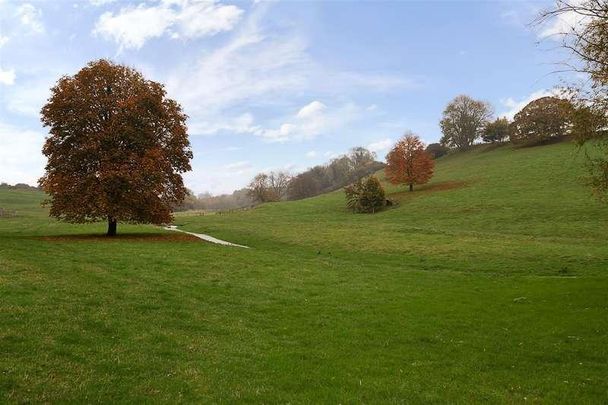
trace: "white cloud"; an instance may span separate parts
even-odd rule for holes
[[[541,38],[550,38],[560,40],[563,35],[578,31],[588,23],[590,19],[590,17],[582,15],[573,11],[567,11],[556,16],[551,19],[545,24],[541,28],[537,35]],[[568,3],[573,6],[581,5],[587,0],[572,0]]]
[[[316,157],[318,153],[315,151],[313,150],[308,152],[304,155],[308,158],[314,158]]]
[[[9,69],[5,70],[0,67],[0,84],[9,85],[10,85],[14,84],[15,78],[16,77],[14,69]]]
[[[221,131],[230,132],[236,134],[252,133],[259,129],[259,128],[253,125],[254,119],[251,113],[246,113],[233,117],[227,117],[223,120],[206,120],[203,118],[196,120],[191,120],[189,124],[189,133],[196,135],[211,135]]]
[[[25,79],[24,83],[15,84],[6,90],[5,104],[7,109],[11,112],[32,117],[38,117],[41,109],[50,95],[50,89],[53,85],[58,77],[50,73],[45,73],[37,78],[29,80]]]
[[[118,0],[89,0],[90,4],[97,7],[112,3],[113,3]]]
[[[42,14],[41,10],[32,5],[33,4],[25,3],[16,9],[16,15],[19,20],[21,24],[25,26],[35,33],[40,33],[44,32],[44,26],[42,22]]]
[[[262,35],[257,26],[257,13],[261,11],[254,11],[253,15],[245,22],[237,34],[225,45],[202,55],[193,63],[186,64],[172,72],[166,81],[169,94],[181,102],[197,127],[197,122],[205,122],[209,134],[214,127],[221,128],[222,124],[212,124],[216,122],[222,123],[236,119],[231,116],[226,116],[224,112],[242,104],[253,105],[278,99],[291,91],[303,90],[307,82],[305,71],[310,67],[310,62],[305,52],[305,44],[300,38],[272,37]]]
[[[557,90],[538,90],[525,97],[522,99],[515,99],[510,97],[500,100],[505,109],[502,113],[498,114],[498,116],[507,118],[510,120],[512,120],[514,116],[530,102],[539,98],[549,96],[557,96],[561,93]]]
[[[93,33],[114,41],[120,44],[121,49],[130,48],[141,48],[148,39],[159,37],[163,35],[167,29],[172,23],[173,16],[171,10],[165,8],[151,7],[146,7],[143,3],[135,8],[122,9],[120,13],[115,15],[111,12],[107,12],[101,15],[94,29]]]
[[[108,12],[101,15],[94,28],[93,33],[106,39],[116,41],[120,46],[120,50],[132,48],[137,49],[141,48],[147,40],[167,35],[172,38],[194,38],[214,35],[220,32],[232,30],[241,17],[243,10],[233,5],[223,5],[213,1],[200,1],[182,0],[180,1],[163,1],[152,6],[142,3],[135,7],[123,7],[118,13]]]
[[[8,36],[4,36],[0,35],[0,48],[1,48],[9,41],[9,37]]]
[[[324,113],[327,108],[326,105],[319,101],[316,100],[303,107],[299,110],[297,114],[297,118],[302,119],[313,119],[319,116]]]
[[[308,51],[308,42],[299,34],[288,31],[265,30],[261,25],[265,11],[272,4],[263,2],[255,5],[227,43],[210,51],[204,52],[195,60],[186,62],[180,67],[172,71],[164,81],[167,85],[168,94],[180,102],[190,117],[191,135],[210,134],[226,131],[254,133],[283,141],[294,133],[296,123],[290,122],[296,118],[285,119],[283,124],[274,122],[274,130],[263,130],[260,124],[240,127],[239,131],[234,131],[232,123],[239,118],[232,111],[252,110],[261,106],[288,104],[293,98],[306,93],[335,99],[336,95],[360,91],[364,88],[382,92],[413,87],[415,83],[411,80],[400,76],[334,71],[323,66],[312,58]],[[320,113],[323,107],[319,105],[310,105],[311,113]],[[302,114],[308,114],[305,109]]]
[[[38,179],[43,173],[45,163],[45,159],[41,152],[44,141],[44,134],[41,132],[17,127],[0,122],[0,181],[12,184],[21,182],[36,185]]]
[[[243,13],[243,10],[233,5],[220,5],[212,1],[201,1],[199,2],[185,2],[180,11],[176,14],[175,19],[177,27],[181,35],[190,38],[212,35],[225,31],[231,31],[240,19]]]
[[[225,169],[231,171],[236,174],[240,174],[249,173],[253,170],[253,165],[248,161],[239,161],[237,162],[231,163],[224,166],[222,167]]]
[[[254,166],[250,163],[245,161],[241,161],[217,167],[212,167],[201,165],[194,165],[193,170],[184,175],[184,180],[187,187],[193,190],[210,192],[215,195],[231,193],[235,190],[243,187],[253,176],[255,172]]]
[[[392,146],[393,142],[391,138],[387,138],[373,142],[368,145],[367,144],[367,149],[373,152],[378,153],[383,151],[388,150],[389,147]]]
[[[320,135],[328,135],[350,124],[361,117],[362,109],[351,103],[335,108],[329,108],[322,102],[316,100],[304,106],[296,113],[294,117],[288,119],[275,129],[256,129],[253,133],[258,136],[269,142],[281,142],[307,140],[313,139]]]

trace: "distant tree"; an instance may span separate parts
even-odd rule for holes
[[[354,171],[354,167],[353,162],[346,154],[342,156],[331,160],[328,166],[325,168],[323,177],[327,181],[322,183],[325,189],[333,185],[338,184],[348,183],[350,181],[351,175]]]
[[[347,207],[355,212],[374,213],[384,207],[386,203],[385,192],[380,182],[376,177],[372,175],[366,178],[357,180],[356,182],[344,188],[347,203]]]
[[[279,201],[283,199],[286,195],[288,190],[289,184],[291,177],[288,173],[283,171],[279,171],[275,172],[274,171],[269,173],[268,178],[268,186],[270,194],[271,201]]]
[[[444,146],[439,143],[432,143],[427,146],[425,150],[429,155],[435,159],[436,159],[447,154],[450,150],[448,147]]]
[[[379,170],[385,166],[381,163],[375,161],[376,154],[362,147],[356,147],[351,149],[345,154],[333,159],[328,163],[324,165],[317,165],[298,175],[292,178],[289,185],[287,195],[288,199],[298,199],[310,197],[326,192],[332,191],[342,187],[356,180]]]
[[[48,159],[45,175],[38,181],[50,198],[50,215],[69,222],[86,222],[104,219],[108,222],[107,236],[115,236],[118,221],[161,224],[172,220],[172,209],[184,199],[186,193],[181,174],[190,170],[191,151],[186,128],[186,117],[177,101],[167,98],[163,85],[146,79],[136,70],[104,60],[99,60],[90,63],[73,76],[63,76],[51,90],[51,97],[41,111],[43,124],[51,129],[42,152]]]
[[[269,176],[264,173],[258,173],[253,179],[248,186],[248,193],[249,197],[255,201],[260,203],[272,201],[269,180]]]
[[[401,138],[386,156],[387,165],[385,168],[385,174],[388,180],[393,184],[408,184],[411,192],[415,184],[426,184],[433,175],[434,166],[434,162],[431,156],[424,150],[424,146],[419,137],[410,132]]]
[[[498,118],[494,121],[487,123],[483,130],[482,135],[482,139],[484,142],[491,143],[502,142],[509,139],[510,124],[507,118],[503,117],[504,118]]]
[[[440,140],[441,144],[453,148],[464,149],[470,147],[480,137],[487,122],[492,115],[492,109],[489,103],[475,100],[468,96],[464,95],[459,95],[450,102],[445,109],[440,124],[443,136]]]
[[[177,205],[174,208],[175,211],[182,211],[199,209],[201,208],[198,199],[191,190],[187,189],[186,195],[184,199]]]
[[[318,182],[314,174],[310,171],[306,171],[306,172],[299,174],[292,178],[289,184],[288,190],[288,194],[289,198],[294,200],[301,199],[317,195],[320,191],[320,187]]]
[[[558,138],[567,135],[572,126],[572,118],[573,106],[569,101],[555,97],[542,97],[531,102],[515,115],[513,123],[511,124],[510,139],[514,144],[525,145],[531,145],[538,144],[553,138]]]
[[[249,191],[248,192],[249,197],[259,203],[279,201],[285,197],[287,193],[291,176],[285,172],[279,172],[260,173],[254,177],[248,187]]]
[[[376,154],[363,147],[354,147],[348,152],[347,156],[351,162],[352,171],[356,171],[374,162],[376,158]]]

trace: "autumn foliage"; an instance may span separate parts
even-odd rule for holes
[[[98,60],[89,64],[73,76],[63,76],[52,89],[50,98],[41,111],[43,124],[49,128],[50,134],[42,150],[48,161],[45,174],[39,183],[50,196],[50,215],[70,222],[108,221],[108,235],[115,235],[117,221],[162,224],[172,220],[172,208],[184,199],[186,193],[181,174],[190,170],[191,151],[186,128],[186,117],[177,101],[167,98],[163,85],[146,79],[136,70],[104,60]]]
[[[568,134],[572,126],[572,116],[573,106],[568,100],[547,96],[534,100],[526,105],[523,109],[516,114],[511,125],[510,135],[510,139],[512,143],[520,145],[532,145],[539,144],[552,139],[558,139]]]
[[[409,190],[413,192],[413,186],[417,184],[424,184],[428,182],[433,175],[434,167],[434,161],[428,152],[425,151],[425,148],[419,137],[411,133],[409,133],[399,140],[386,157],[387,165],[385,168],[385,174],[388,180],[393,184],[405,184],[409,185]]]

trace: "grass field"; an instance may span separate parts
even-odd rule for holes
[[[39,205],[44,195],[32,192],[0,191],[0,207],[18,210],[18,217],[0,219],[0,400],[13,402],[140,402],[144,401],[304,403],[499,402],[595,403],[608,402],[608,207],[597,203],[581,183],[583,155],[569,143],[532,148],[482,148],[440,159],[433,182],[410,194],[404,188],[386,187],[399,205],[374,215],[347,213],[342,191],[302,201],[267,204],[253,210],[222,215],[177,215],[175,223],[185,230],[205,233],[252,248],[226,248],[150,226],[119,226],[120,237],[111,240],[101,237],[105,224],[73,225],[54,222]]]

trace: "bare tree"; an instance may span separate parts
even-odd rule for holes
[[[269,182],[269,176],[264,173],[258,173],[253,179],[248,186],[248,195],[255,201],[260,203],[270,201]]]
[[[287,172],[281,171],[273,172],[267,173],[261,173],[257,174],[248,186],[249,191],[248,194],[253,200],[261,203],[265,202],[278,201],[282,200],[286,195],[291,177]]]
[[[273,201],[278,201],[284,199],[287,193],[288,187],[292,176],[288,173],[283,171],[278,171],[269,173],[268,178],[268,187]]]

